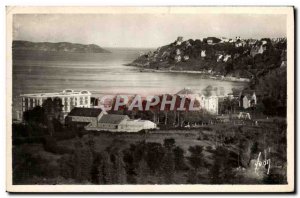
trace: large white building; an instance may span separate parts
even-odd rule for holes
[[[59,98],[62,100],[63,110],[64,115],[66,115],[75,107],[84,107],[88,108],[92,105],[90,104],[91,98],[91,94],[90,92],[85,90],[81,91],[75,91],[70,89],[66,89],[61,92],[53,93],[45,93],[25,94],[21,95],[22,101],[22,112],[26,112],[24,111],[30,110],[37,106],[42,106],[43,102],[49,98],[53,99],[55,98]]]
[[[199,95],[196,99],[198,100],[200,104],[200,108],[203,109],[212,114],[218,114],[218,96],[205,96],[202,94],[203,95]]]
[[[182,96],[180,97],[194,98],[199,104],[200,109],[204,110],[211,114],[218,114],[218,96],[214,95],[208,96],[203,95],[205,94],[198,94],[194,93],[191,89],[187,88],[184,88],[184,89],[178,92],[177,95]]]

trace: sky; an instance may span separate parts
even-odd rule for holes
[[[36,42],[69,42],[85,44],[95,44],[104,47],[119,47],[142,48],[154,48],[171,43],[179,36],[183,36],[184,40],[191,39],[199,39],[211,36],[233,38],[237,36],[244,38],[286,37],[286,15],[272,15],[256,14],[254,15],[240,14],[147,14],[18,14],[13,16],[13,40],[24,40]]]

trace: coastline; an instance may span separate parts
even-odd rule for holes
[[[201,77],[212,79],[225,81],[236,82],[246,82],[246,83],[250,82],[250,79],[248,78],[230,77],[226,77],[222,75],[216,75],[205,71],[201,71],[183,70],[173,70],[167,69],[161,70],[146,68],[141,68],[138,66],[134,64],[123,64],[126,66],[133,66],[137,68],[140,72],[145,72],[162,73],[178,73],[195,74],[200,74],[203,76]]]

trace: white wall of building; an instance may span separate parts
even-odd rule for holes
[[[48,98],[52,98],[52,99],[56,98],[60,98],[62,101],[63,108],[63,112],[65,115],[71,111],[74,107],[81,107],[90,108],[91,104],[90,103],[91,97],[91,93],[88,91],[82,91],[76,92],[72,90],[64,90],[64,91],[57,93],[45,93],[29,94],[25,94],[21,95],[22,99],[22,112],[24,112],[28,110],[30,110],[37,106],[42,106],[42,103]]]

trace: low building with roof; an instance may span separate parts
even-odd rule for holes
[[[142,130],[146,130],[153,129],[157,128],[157,125],[155,123],[148,120],[144,120],[138,119],[139,120],[127,119],[129,120],[125,120],[120,123],[119,128],[120,131],[133,132],[137,132]]]
[[[122,121],[127,120],[130,118],[126,115],[106,114],[108,115],[104,115],[98,122],[97,127],[98,128],[102,130],[113,131],[117,131],[119,130],[119,126]]]
[[[85,128],[86,130],[99,131],[120,132],[138,132],[142,130],[154,129],[158,127],[157,126],[156,124],[148,120],[144,120],[138,119],[139,120],[131,119],[126,115],[108,114],[104,114],[101,118],[96,124],[91,123],[86,126]]]
[[[89,124],[90,124],[93,126],[97,126],[98,122],[103,116],[107,114],[105,111],[100,108],[81,108],[75,107],[67,116],[65,119],[65,123],[67,126],[80,127],[84,127]]]

